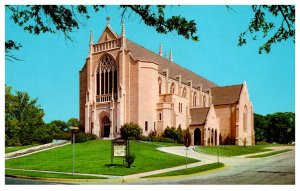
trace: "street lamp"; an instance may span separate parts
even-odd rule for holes
[[[74,149],[75,143],[75,134],[78,130],[80,128],[76,127],[71,127],[68,129],[70,129],[72,133],[72,138],[73,136],[72,141],[72,145],[73,143],[72,150],[72,170],[73,174],[72,174],[74,177],[74,157],[75,147]]]

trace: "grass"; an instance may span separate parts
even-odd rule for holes
[[[165,173],[157,174],[145,177],[142,178],[157,177],[173,176],[184,175],[193,174],[210,170],[219,168],[224,167],[224,164],[222,163],[216,163],[218,162],[204,165],[191,168],[181,170],[173,171]]]
[[[284,144],[258,144],[260,145],[250,146],[245,146],[247,147],[242,146],[232,145],[220,145],[219,148],[219,155],[222,156],[228,156],[226,157],[233,156],[237,156],[242,155],[253,154],[267,151],[271,151],[273,150],[268,147],[283,146],[290,146],[292,145]],[[218,155],[218,146],[199,146],[195,148],[195,151],[207,154],[216,155]]]
[[[39,144],[34,144],[32,145],[18,146],[5,146],[5,153],[8,153],[17,151],[25,149],[36,146]]]
[[[37,178],[35,177],[42,178],[54,178],[71,179],[107,179],[104,177],[86,176],[76,175],[62,174],[51,173],[37,172],[14,170],[5,170],[5,174],[7,175],[20,176],[30,177]]]
[[[149,171],[166,168],[183,165],[185,164],[185,157],[165,153],[157,150],[157,145],[148,144],[135,141],[130,141],[130,153],[135,154],[135,160],[133,164],[134,168],[128,168],[121,166],[117,166],[113,168],[108,168],[106,165],[111,163],[111,141],[107,140],[96,140],[87,142],[75,144],[75,172],[82,173],[98,174],[117,175],[126,175]],[[9,168],[28,169],[64,172],[72,172],[72,145],[67,145],[27,156],[6,160],[5,163],[6,167]],[[114,164],[123,164],[123,158],[114,158],[113,160]],[[188,163],[198,162],[197,160],[189,158]]]
[[[282,153],[290,151],[292,149],[287,149],[283,150],[275,151],[263,154],[254,155],[246,157],[247,158],[259,158],[266,157]]]
[[[219,148],[219,155],[222,156],[233,156],[244,155],[249,154],[262,152],[266,151],[270,151],[272,149],[268,149],[266,145],[249,146],[243,147],[244,146],[230,145],[220,145]],[[208,154],[217,155],[218,153],[218,146],[200,146],[195,148],[195,151],[204,153]]]

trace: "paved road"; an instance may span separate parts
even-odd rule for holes
[[[226,161],[226,164],[230,163],[229,167],[223,170],[191,177],[178,178],[170,179],[158,179],[154,180],[148,179],[140,179],[134,182],[128,182],[128,184],[188,184],[217,185],[221,185],[225,184],[234,185],[261,184],[268,185],[280,184],[295,185],[295,150],[294,150],[279,155],[265,158],[250,159],[250,158],[239,160],[236,158],[232,158],[230,162],[228,159],[230,158],[221,158],[220,161],[222,162]]]
[[[53,184],[57,184],[59,183],[48,182],[44,181],[27,179],[17,178],[9,177],[5,177],[5,184],[8,185],[43,185],[48,184],[46,185]],[[60,182],[59,184],[61,184]]]

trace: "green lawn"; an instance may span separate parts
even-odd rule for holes
[[[219,168],[224,167],[224,165],[223,163],[219,163],[215,162],[217,163],[213,163],[200,166],[186,169],[174,171],[169,172],[165,173],[158,174],[145,177],[142,178],[157,177],[173,176],[184,175],[193,174],[201,172],[210,170]]]
[[[275,146],[273,145],[262,145],[250,146],[242,147],[244,146],[228,145],[220,145],[219,148],[219,155],[222,156],[233,156],[244,155],[249,154],[262,152],[266,151],[270,151],[272,150],[267,147],[271,146]],[[195,148],[195,151],[204,153],[208,154],[217,155],[218,153],[218,146],[199,146]]]
[[[5,174],[7,175],[22,176],[29,177],[50,178],[54,178],[71,179],[107,179],[104,177],[86,176],[76,175],[60,174],[51,173],[37,172],[22,171],[18,170],[5,170]]]
[[[5,153],[8,153],[20,150],[26,149],[32,147],[36,146],[39,144],[35,144],[31,145],[19,146],[10,147],[12,146],[5,146]]]
[[[292,149],[284,149],[286,150],[281,150],[270,152],[268,153],[255,155],[246,157],[247,158],[259,158],[266,157],[282,153],[290,151]]]
[[[185,164],[185,157],[168,154],[157,150],[157,145],[148,144],[135,141],[130,141],[130,152],[135,155],[135,161],[132,168],[127,168],[119,166],[112,168],[105,167],[106,165],[111,163],[111,141],[97,140],[75,144],[75,172],[98,174],[121,175],[125,175],[149,171],[177,166]],[[65,172],[72,172],[72,145],[67,145],[61,147],[30,155],[23,157],[6,160],[5,164],[7,168],[32,169],[37,170],[43,170]],[[120,164],[124,163],[122,158],[114,158],[114,163]],[[194,159],[188,159],[188,163],[198,162]]]

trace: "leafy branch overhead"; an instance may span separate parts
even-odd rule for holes
[[[90,19],[90,11],[98,12],[99,11],[106,6],[102,5],[95,5],[90,8],[88,6],[80,5],[73,6],[57,5],[37,5],[15,6],[7,5],[6,8],[13,13],[12,14],[11,18],[13,22],[23,28],[23,30],[35,35],[38,35],[42,33],[51,33],[62,32],[67,40],[72,40],[69,33],[80,28],[80,23],[83,27],[82,20]],[[189,21],[180,16],[173,16],[170,18],[166,18],[164,14],[165,6],[160,5],[156,6],[126,5],[121,5],[119,9],[123,9],[122,18],[128,9],[139,15],[146,25],[154,27],[157,32],[165,34],[169,32],[176,31],[180,35],[188,39],[192,39],[198,42],[198,36],[196,36],[196,24],[193,20]],[[5,50],[8,55],[11,51],[20,48],[19,44],[11,40],[5,43]],[[13,46],[9,46],[9,44],[13,43]]]
[[[254,13],[254,16],[249,25],[247,30],[241,33],[239,37],[238,45],[241,46],[245,45],[247,43],[246,39],[248,34],[253,35],[251,40],[257,40],[257,32],[262,32],[264,38],[268,38],[266,42],[259,47],[259,55],[264,51],[268,54],[271,50],[271,46],[276,43],[291,38],[295,42],[295,5],[253,5],[252,9]],[[267,21],[266,13],[270,13],[272,16],[277,17],[277,16],[281,18],[281,25],[276,27],[273,22]],[[275,34],[272,33],[274,29],[275,30]],[[269,38],[270,34],[274,34],[270,36]]]

